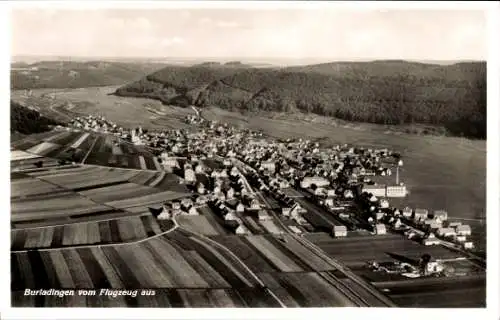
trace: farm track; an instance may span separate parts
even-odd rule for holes
[[[194,233],[188,230],[182,229],[185,231],[192,234],[196,237],[217,247],[228,253],[233,259],[239,262],[241,266],[245,269],[247,273],[251,275],[260,286],[277,301],[282,308],[287,308],[286,304],[278,298],[278,297],[272,290],[268,288],[260,278],[240,259],[230,250],[226,247],[219,243],[203,235]]]
[[[141,239],[137,240],[120,242],[113,243],[99,244],[95,244],[71,245],[62,247],[54,248],[42,248],[19,250],[11,250],[11,253],[16,253],[27,252],[35,250],[40,251],[52,251],[72,249],[94,248],[99,247],[97,248],[106,247],[113,247],[129,245],[137,244],[142,243],[148,241],[152,239],[158,238],[168,234],[176,230],[180,227],[175,219],[172,219],[174,226],[170,229],[161,233]]]

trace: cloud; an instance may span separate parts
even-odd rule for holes
[[[122,29],[126,26],[124,20],[119,18],[112,18],[109,20],[109,24],[111,28],[118,29]]]
[[[205,17],[201,19],[200,18],[199,23],[202,25],[206,25],[211,23],[212,21],[212,19],[207,17]]]
[[[135,19],[132,27],[134,28],[145,29],[150,29],[152,26],[149,20],[143,17],[138,17],[140,18]]]
[[[240,26],[240,24],[234,21],[217,21],[216,24],[217,27],[226,28],[235,28]]]
[[[206,26],[211,25],[209,26],[214,26],[220,28],[236,28],[241,26],[239,22],[228,20],[214,20],[211,18],[207,17],[203,17],[198,21],[200,25]]]
[[[180,15],[181,18],[185,19],[189,19],[191,16],[191,12],[187,11],[182,11]]]
[[[160,45],[164,47],[172,46],[172,45],[184,43],[184,39],[176,36],[177,37],[169,38],[165,38],[161,40]]]

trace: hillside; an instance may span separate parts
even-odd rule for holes
[[[121,85],[137,80],[148,74],[164,67],[164,64],[154,63],[134,63],[91,61],[42,61],[31,64],[28,64],[20,62],[11,64],[11,89],[59,88],[78,88],[98,86]]]
[[[116,95],[127,96],[145,97],[159,100],[167,104],[172,104],[186,106],[193,103],[200,95],[202,91],[206,90],[207,85],[219,79],[224,78],[245,69],[214,63],[203,63],[192,67],[176,66],[169,66],[151,74],[137,81],[120,88],[116,90]]]
[[[484,139],[486,135],[486,63],[480,62],[459,63],[447,66],[394,60],[395,61],[351,62],[333,63],[277,69],[241,68],[208,65],[188,67],[166,67],[138,81],[120,88],[116,91],[116,95],[148,97],[160,100],[165,103],[187,106],[192,103],[200,107],[215,106],[229,110],[237,110],[247,112],[268,111],[312,113],[335,117],[343,120],[384,124],[426,124],[446,127],[448,134]]]
[[[10,130],[12,135],[25,134],[39,133],[51,130],[50,126],[54,126],[60,124],[52,119],[46,117],[42,115],[36,111],[23,106],[11,100],[10,105]]]

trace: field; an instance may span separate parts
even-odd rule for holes
[[[378,283],[374,285],[379,288],[388,290],[388,295],[399,305],[403,307],[418,308],[430,308],[434,307],[443,308],[484,308],[486,299],[486,276],[483,274],[466,277],[433,278],[409,280]]]
[[[210,221],[206,216],[202,215],[194,216],[183,215],[176,218],[176,219],[181,227],[185,228],[196,233],[205,235],[209,236],[218,235],[217,227],[212,225]]]
[[[162,169],[158,162],[154,160],[154,156],[145,148],[135,146],[128,142],[113,136],[86,132],[56,130],[46,133],[30,135],[23,139],[18,140],[12,143],[12,148],[40,156],[94,165],[122,168],[146,170],[159,171]]]
[[[200,275],[187,261],[183,256],[184,252],[178,251],[163,237],[151,239],[141,243],[118,246],[119,245],[78,249],[74,248],[46,251],[42,250],[27,252],[12,253],[12,260],[14,264],[13,273],[13,290],[18,290],[24,288],[44,288],[48,285],[53,288],[195,288],[209,288],[209,284]],[[227,287],[223,280],[219,280],[218,287]],[[80,272],[70,272],[76,269]],[[30,266],[35,267],[30,271]]]
[[[149,128],[160,129],[174,129],[188,127],[182,120],[185,115],[195,113],[191,108],[183,108],[172,106],[163,106],[160,102],[148,99],[138,98],[128,98],[115,96],[110,94],[115,91],[117,87],[110,87],[100,87],[73,89],[34,89],[31,97],[24,96],[24,90],[11,90],[11,99],[24,105],[28,105],[36,107],[42,114],[46,114],[60,120],[65,121],[74,116],[92,114],[100,114],[122,126],[129,128],[141,126]]]
[[[287,303],[292,303],[296,306],[311,307],[328,307],[332,306],[343,307],[351,307],[355,306],[351,301],[347,300],[345,296],[336,288],[329,283],[317,273],[312,273],[303,272],[299,273],[287,273],[265,274],[259,274],[262,278],[265,284],[271,288],[277,294],[280,299],[286,299]]]
[[[52,248],[87,245],[96,245],[136,241],[162,233],[160,227],[154,218],[150,215],[142,215],[105,220],[75,223],[63,225],[32,228],[14,229],[11,233],[11,251],[20,251],[29,249]]]
[[[156,206],[167,200],[180,198],[190,195],[186,189],[178,185],[176,176],[158,172],[145,172],[113,168],[82,165],[58,166],[53,160],[39,157],[33,157],[25,153],[15,151],[11,165],[13,172],[11,176],[11,221],[13,228],[32,228],[100,220],[107,220],[127,216],[137,215],[148,212],[147,206]],[[33,164],[42,159],[45,167],[38,168]]]
[[[20,290],[24,288],[45,288],[49,286],[53,288],[210,288],[255,287],[255,282],[225,253],[214,247],[203,239],[183,231],[173,231],[165,235],[148,239],[137,243],[96,246],[89,248],[65,248],[48,250],[42,249],[36,251],[16,252],[11,254],[13,266],[13,290]]]
[[[324,238],[317,235],[312,236],[306,235],[306,238],[314,243],[334,259],[338,259],[341,262],[350,267],[358,267],[364,265],[369,261],[393,261],[390,255],[396,255],[404,257],[408,259],[418,260],[424,253],[429,253],[434,259],[443,259],[456,258],[462,256],[441,246],[424,246],[416,242],[406,239],[399,235],[386,234],[388,235],[347,237],[345,238]]]
[[[286,242],[281,241],[270,235],[262,235],[240,236],[215,236],[211,238],[225,246],[238,256],[243,261],[255,272],[298,272],[321,271],[334,270],[332,266],[309,251],[290,236],[286,235],[284,237]]]

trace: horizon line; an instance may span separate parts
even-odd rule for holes
[[[167,62],[176,60],[180,62],[187,61],[197,62],[201,61],[206,62],[231,62],[235,61],[242,62],[248,62],[272,64],[271,61],[278,62],[279,60],[286,61],[297,61],[314,63],[351,62],[364,62],[387,61],[399,61],[427,63],[437,62],[444,63],[477,62],[487,62],[487,59],[466,58],[458,59],[428,59],[406,58],[344,58],[302,57],[298,58],[292,57],[201,57],[169,57],[127,56],[123,57],[115,56],[91,56],[69,55],[48,55],[26,54],[12,54],[10,63],[21,62],[23,61],[14,61],[14,59],[35,59],[37,63],[43,61],[40,59],[49,59],[47,61],[64,61],[64,59],[77,59],[81,61],[110,60],[154,60],[158,62]]]

